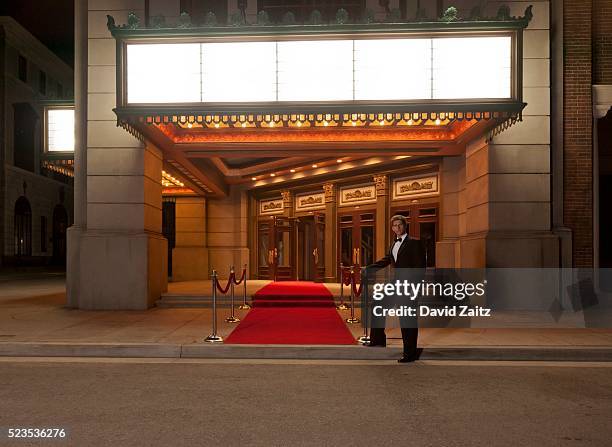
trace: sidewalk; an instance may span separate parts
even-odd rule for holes
[[[47,277],[39,279],[25,279],[5,280],[0,284],[0,356],[93,356],[160,357],[253,358],[296,358],[387,359],[396,358],[401,350],[401,340],[399,328],[388,329],[388,345],[386,349],[356,346],[302,346],[212,345],[202,342],[211,331],[211,308],[155,308],[144,311],[86,311],[65,308],[65,279],[61,277]],[[425,328],[420,330],[419,345],[425,349],[422,358],[482,359],[575,360],[612,361],[612,329],[507,328],[449,328],[441,329]],[[224,321],[228,308],[220,308],[218,334],[225,338],[235,326]],[[184,293],[190,288],[184,284],[172,284],[169,291]],[[364,331],[359,324],[348,325],[356,338]],[[249,287],[254,289],[263,285],[251,280]],[[239,319],[248,311],[237,311]],[[345,319],[349,312],[342,311],[341,315]],[[242,295],[237,290],[236,297],[239,301]],[[204,288],[211,283],[201,282]]]

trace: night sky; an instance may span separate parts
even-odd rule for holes
[[[74,47],[74,5],[73,0],[0,0],[0,15],[6,15],[11,16],[68,64],[73,67]]]

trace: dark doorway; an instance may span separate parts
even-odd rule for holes
[[[174,198],[165,198],[163,202],[162,213],[162,233],[167,240],[168,252],[168,277],[172,278],[172,252],[175,247],[176,233],[175,219],[176,217],[176,203]]]
[[[275,281],[285,281],[295,279],[296,272],[295,265],[295,219],[282,216],[261,217],[258,223],[258,279],[269,279]]]
[[[411,237],[421,240],[425,250],[427,261],[427,267],[435,267],[436,263],[436,242],[438,238],[438,204],[420,204],[401,207],[394,207],[391,211],[391,215],[402,215],[407,218],[408,223],[407,234]]]
[[[13,124],[14,136],[13,142],[14,154],[14,164],[15,166],[31,172],[35,172],[35,132],[38,120],[38,116],[32,107],[27,103],[18,103],[13,105],[14,113],[14,120]]]
[[[66,251],[67,243],[66,245],[68,222],[68,215],[64,206],[60,204],[55,206],[53,213],[53,263],[59,265],[66,265]]]
[[[339,261],[345,266],[365,266],[374,262],[375,258],[375,210],[367,211],[362,211],[341,212],[338,217],[339,221]]]
[[[296,219],[297,229],[298,234],[297,239],[297,278],[300,280],[322,282],[324,277],[325,270],[324,251],[324,237],[325,229],[324,216],[320,214],[314,214],[310,216],[300,217]]]
[[[14,234],[15,256],[19,257],[32,255],[32,214],[29,202],[23,195],[17,199],[15,206],[14,221]]]
[[[599,163],[599,262],[600,268],[612,268],[612,225],[612,207],[610,207],[610,197],[612,197],[612,108],[604,118],[600,118],[597,122],[597,132]],[[600,287],[606,291],[612,291],[612,279],[607,273],[600,275]]]

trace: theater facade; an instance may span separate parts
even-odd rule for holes
[[[356,21],[344,8],[329,17],[313,13],[297,25],[295,16],[285,15],[279,23],[253,5],[227,12],[228,25],[219,25],[211,12],[198,23],[187,13],[179,14],[183,2],[93,1],[77,6],[76,67],[75,225],[69,230],[68,291],[69,305],[80,308],[140,309],[150,307],[166,289],[168,281],[208,279],[212,268],[222,271],[247,264],[250,278],[338,282],[340,265],[366,265],[386,253],[390,240],[390,215],[403,214],[409,220],[409,234],[425,243],[428,265],[442,267],[559,267],[571,254],[570,232],[554,226],[551,143],[550,2],[509,2],[509,7],[486,1],[486,8],[445,9],[441,17],[371,11]],[[150,9],[160,2],[158,14]]]

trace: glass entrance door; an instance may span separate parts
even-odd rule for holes
[[[406,217],[408,222],[408,227],[407,231],[410,237],[420,239],[425,249],[428,267],[435,267],[436,260],[435,255],[436,242],[438,238],[438,204],[434,203],[432,204],[420,204],[403,207],[397,207],[392,209],[392,215],[400,214]]]
[[[296,219],[297,233],[297,279],[302,280],[319,282],[323,281],[325,271],[324,250],[324,237],[325,229],[324,216],[319,214],[315,214],[312,216],[304,216]]]
[[[280,216],[271,216],[273,217],[263,219],[258,222],[258,277],[261,279],[270,279],[275,281],[290,280],[295,279],[294,258],[294,224],[293,219]]]
[[[365,266],[374,262],[375,250],[375,212],[365,211],[357,212],[343,213],[339,214],[339,259],[342,264],[346,266]]]

